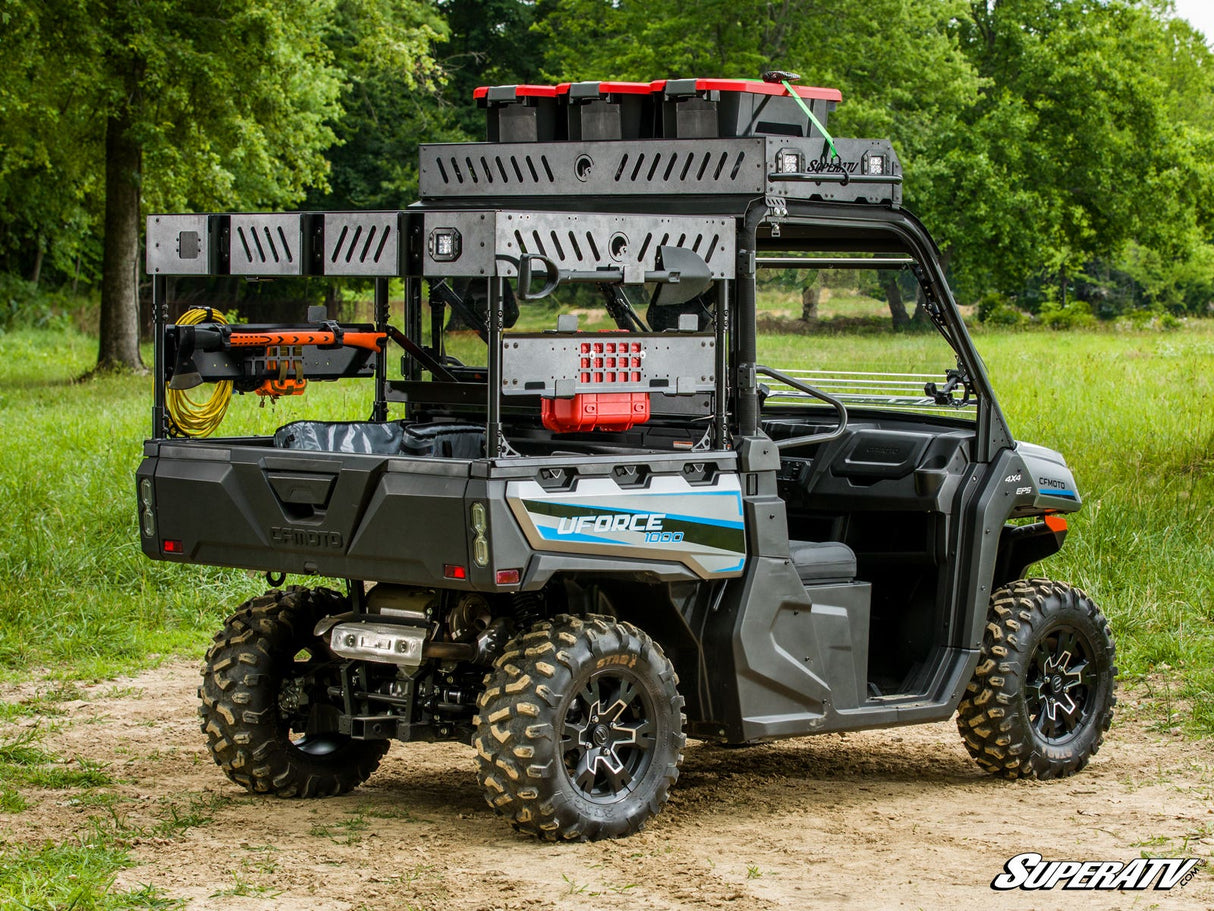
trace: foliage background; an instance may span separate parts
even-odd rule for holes
[[[1214,54],[1167,0],[706,0],[691,5],[630,0],[0,0],[0,529],[0,681],[55,680],[51,695],[22,704],[0,702],[0,721],[56,718],[56,700],[77,698],[72,680],[109,677],[173,654],[197,654],[231,607],[265,587],[254,574],[146,560],[140,550],[132,480],[149,419],[151,377],[102,372],[75,383],[93,365],[139,367],[138,224],[149,210],[401,208],[415,196],[417,143],[479,139],[484,125],[470,95],[477,84],[696,76],[754,77],[771,67],[800,72],[806,83],[838,86],[845,98],[830,123],[837,134],[891,137],[904,165],[906,201],[938,238],[959,297],[985,321],[978,338],[1015,434],[1067,452],[1086,496],[1067,545],[1041,571],[1086,587],[1108,614],[1117,637],[1122,680],[1144,690],[1158,726],[1214,734],[1214,422],[1214,321],[1191,320],[1182,332],[1143,331],[1214,310]],[[149,885],[129,892],[114,886],[136,834],[111,805],[113,775],[93,764],[59,762],[39,748],[34,727],[11,739],[0,731],[0,814],[26,812],[34,789],[62,789],[110,814],[61,844],[0,844],[0,900],[68,908],[180,907]],[[231,432],[268,432],[293,416],[363,417],[367,402],[360,384],[317,384],[304,403],[285,401],[277,409],[233,408]],[[927,335],[889,336],[818,333],[814,346],[878,360],[914,357]],[[204,822],[215,808],[186,794],[151,833],[159,837]],[[764,356],[788,364],[805,348],[803,335],[767,337]],[[1030,333],[1007,330],[1031,319],[1059,329],[1109,320],[1106,332]],[[765,307],[797,309],[799,289],[775,289]],[[106,347],[115,319],[127,325],[126,348]]]
[[[0,0],[0,326],[36,321],[53,299],[100,292],[104,273],[131,274],[131,255],[105,253],[105,198],[118,199],[123,175],[134,181],[143,210],[399,207],[414,197],[417,142],[482,137],[482,115],[469,100],[477,84],[580,79],[646,79],[702,75],[752,78],[772,67],[800,72],[807,83],[838,86],[845,96],[830,125],[840,135],[891,136],[904,164],[906,206],[926,220],[942,247],[963,301],[985,300],[983,315],[1061,311],[1108,318],[1133,310],[1205,315],[1214,303],[1214,58],[1206,41],[1163,0],[875,0],[858,6],[845,0],[714,0],[682,5],[620,0],[140,0]],[[107,172],[119,131],[141,155],[136,165]],[[102,295],[102,314],[134,312],[134,292]]]

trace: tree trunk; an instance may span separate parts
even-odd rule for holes
[[[821,287],[816,281],[812,284],[807,286],[803,289],[802,296],[802,309],[801,320],[808,322],[816,321],[818,318],[818,311],[821,294]]]
[[[44,258],[43,240],[39,238],[32,275],[31,282],[36,288],[39,284]]]
[[[105,150],[106,162],[106,193],[98,370],[143,370],[139,347],[139,315],[136,274],[138,264],[141,164],[142,148],[130,135],[131,119],[129,111],[125,108],[109,118],[106,128]]]
[[[893,327],[897,329],[904,327],[911,321],[905,305],[896,272],[888,272],[881,276],[883,286],[886,293]]]

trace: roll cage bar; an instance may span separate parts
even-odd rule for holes
[[[463,199],[426,201],[396,212],[313,213],[150,216],[148,222],[148,271],[152,274],[156,375],[168,381],[174,372],[166,357],[166,339],[174,340],[168,320],[167,275],[241,275],[260,278],[287,275],[355,276],[373,279],[375,297],[373,330],[385,340],[370,362],[337,375],[373,375],[376,389],[371,419],[385,421],[390,401],[408,401],[424,369],[438,381],[432,391],[450,401],[484,401],[489,457],[510,453],[502,435],[502,346],[507,281],[519,285],[520,300],[568,283],[596,283],[608,297],[609,310],[622,330],[635,333],[647,328],[634,312],[621,306],[621,289],[649,282],[667,288],[715,288],[712,447],[727,447],[731,437],[760,434],[756,340],[755,274],[760,267],[911,269],[924,292],[926,313],[958,356],[958,370],[978,393],[977,454],[984,459],[1013,441],[992,394],[985,368],[969,339],[940,267],[937,249],[919,221],[900,207],[842,201],[674,194],[662,200],[663,215],[637,213],[638,199],[621,197],[545,198],[544,209],[501,207],[473,208]],[[488,304],[481,333],[488,345],[484,393],[477,394],[457,368],[443,362],[440,351],[422,347],[422,281],[441,277],[481,284]],[[403,331],[389,323],[389,278],[405,278]],[[387,379],[385,349],[389,339],[404,349],[401,383]],[[153,437],[168,436],[163,384],[159,382],[154,405]],[[450,287],[435,281],[430,296],[468,316],[469,309]],[[763,250],[807,250],[807,257],[761,255]],[[832,250],[869,252],[868,257],[828,257]],[[537,201],[513,197],[509,203],[527,205]]]

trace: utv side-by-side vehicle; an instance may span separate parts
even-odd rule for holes
[[[154,559],[264,571],[274,589],[236,609],[208,651],[200,693],[202,726],[215,761],[232,780],[257,793],[309,797],[343,793],[370,777],[392,740],[459,740],[474,746],[486,800],[518,829],[549,839],[591,839],[635,833],[668,799],[688,736],[726,744],[944,720],[955,714],[966,746],[983,769],[1004,778],[1066,776],[1084,767],[1109,728],[1114,702],[1114,647],[1103,614],[1082,590],[1026,573],[1060,547],[1081,497],[1061,455],[1012,437],[948,286],[934,241],[901,203],[901,165],[889,141],[831,138],[825,124],[839,94],[773,81],[693,80],[492,87],[476,93],[488,119],[488,142],[421,146],[419,202],[400,211],[150,216],[146,260],[154,287],[156,402],[136,486],[144,553]],[[295,322],[227,323],[218,307],[195,307],[171,322],[169,288],[215,276],[353,278],[374,284],[373,319],[345,324],[304,303]],[[362,380],[368,388],[366,421],[293,420],[266,436],[215,434],[231,393],[294,396],[314,381]],[[883,296],[881,289],[917,302],[936,332],[855,336],[761,336],[781,308]],[[322,576],[324,585],[283,586],[286,576]]]

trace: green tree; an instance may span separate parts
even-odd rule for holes
[[[541,80],[543,45],[532,31],[536,8],[530,0],[439,0],[439,7],[447,21],[451,37],[444,49],[443,66],[449,77],[442,94],[445,107],[452,113],[459,128],[468,138],[480,140],[485,138],[484,114],[472,102],[474,88],[488,84],[526,84]]]
[[[88,88],[97,77],[94,50],[79,33],[80,17],[67,10],[67,15],[49,15],[43,5],[0,2],[0,24],[5,64],[0,71],[0,247],[6,271],[19,274],[36,284],[42,275],[46,258],[62,271],[71,272],[79,258],[89,247],[101,201],[101,179],[90,151],[100,134],[101,121],[87,102]],[[46,52],[47,46],[73,47],[70,61]]]
[[[347,76],[333,49],[340,44],[345,62],[358,61],[365,71],[391,68],[413,80],[433,67],[430,48],[442,26],[423,0],[192,0],[6,0],[0,14],[19,25],[4,38],[25,68],[0,79],[0,102],[7,109],[25,81],[35,87],[22,111],[26,153],[14,156],[6,141],[0,181],[65,161],[85,164],[55,175],[68,199],[86,198],[91,179],[105,190],[99,368],[140,368],[136,293],[141,209],[271,207],[299,201],[309,186],[324,185],[330,171],[325,152],[333,143]],[[3,219],[7,233],[29,234],[38,224],[63,223],[61,201],[55,213]],[[55,111],[85,111],[71,130],[56,129]],[[24,182],[9,179],[3,185],[45,189],[53,183],[44,173]]]
[[[907,175],[906,199],[911,208],[937,190],[941,177],[917,177],[918,162],[942,156],[958,133],[966,112],[977,102],[981,81],[959,45],[955,23],[969,8],[960,0],[871,0],[861,8],[843,0],[815,0],[809,4],[763,0],[717,0],[696,4],[656,6],[631,0],[547,0],[539,6],[536,30],[545,40],[545,70],[552,79],[649,79],[699,76],[758,77],[763,70],[781,69],[799,72],[806,83],[839,87],[845,100],[830,120],[830,130],[845,135],[892,137]],[[910,320],[897,282],[886,282],[892,323],[898,327]]]
[[[331,171],[327,186],[316,186],[308,196],[308,205],[325,209],[402,207],[416,192],[416,166],[418,142],[461,137],[453,134],[440,92],[446,74],[430,53],[431,46],[446,39],[447,25],[433,6],[388,3],[381,0],[359,0],[339,5],[326,40],[345,81],[340,99],[344,115],[333,125],[338,139],[328,153]]]
[[[105,117],[105,225],[98,368],[139,367],[136,284],[141,204],[145,192],[155,208],[194,205],[207,208],[237,201],[258,208],[300,198],[305,187],[324,180],[327,168],[323,152],[334,139],[329,123],[337,117],[340,74],[333,66],[322,36],[333,11],[332,0],[299,3],[277,0],[244,3],[224,0],[108,0],[93,24],[103,60],[97,105]]]
[[[442,56],[385,62],[378,53],[367,53],[368,36],[382,30],[382,16],[350,15],[350,10],[341,7],[329,41],[338,64],[348,76],[342,103],[346,113],[335,127],[339,140],[329,155],[332,166],[329,191],[314,190],[308,203],[327,210],[356,207],[389,208],[404,205],[417,191],[417,150],[419,143],[484,139],[484,114],[472,103],[473,91],[478,85],[534,82],[539,77],[537,43],[530,31],[535,6],[525,0],[438,0],[421,25],[429,39],[443,42],[435,48]],[[369,6],[379,0],[365,0]]]
[[[1144,191],[1152,200],[1152,217],[1146,220],[1118,266],[1134,277],[1149,304],[1183,312],[1207,313],[1214,300],[1214,53],[1187,21],[1170,18],[1171,3],[1162,6],[1163,22],[1152,49],[1156,72],[1163,82],[1168,128],[1164,133],[1162,152],[1167,161]]]
[[[1156,248],[1177,248],[1197,215],[1187,189],[1201,180],[1199,160],[1191,152],[1195,137],[1177,133],[1173,95],[1158,66],[1172,55],[1167,24],[1153,5],[1118,0],[975,0],[957,28],[964,50],[983,80],[980,99],[944,136],[941,152],[923,173],[931,185],[924,197],[929,220],[954,255],[962,281],[974,294],[986,286],[1015,293],[1040,272],[1052,275],[1062,301],[1073,279],[1093,259],[1115,259],[1136,238]]]

